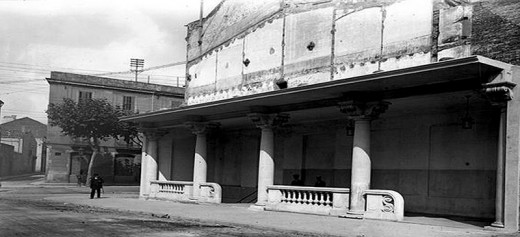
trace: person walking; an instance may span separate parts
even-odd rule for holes
[[[90,181],[90,189],[91,187],[90,199],[93,199],[95,194],[96,191],[97,193],[97,198],[100,198],[100,194],[101,190],[103,187],[104,180],[97,174],[94,174]]]

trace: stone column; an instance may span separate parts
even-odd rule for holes
[[[353,141],[352,163],[350,195],[350,213],[355,214],[361,214],[364,212],[365,200],[363,196],[364,191],[370,188],[371,171],[370,148],[370,124],[371,120],[378,118],[379,115],[387,110],[390,103],[382,101],[378,102],[368,102],[350,101],[348,102],[340,102],[339,104],[341,112],[346,113],[349,119],[353,119],[355,122],[355,127]]]
[[[267,186],[274,184],[274,172],[275,168],[274,157],[274,137],[273,128],[281,125],[287,121],[289,117],[287,114],[265,114],[253,113],[248,115],[255,125],[261,129],[261,139],[259,155],[258,180],[257,195],[257,201],[256,206],[265,206],[268,200]]]
[[[505,150],[506,118],[506,107],[501,108],[499,127],[498,141],[497,160],[496,186],[495,214],[495,222],[491,224],[491,226],[500,228],[504,228],[504,166],[505,154]]]
[[[141,178],[140,197],[148,197],[150,194],[151,188],[150,182],[156,180],[158,176],[158,141],[161,137],[167,133],[167,131],[159,130],[148,130],[144,131],[145,139],[145,146],[143,146],[143,149],[141,165]]]
[[[196,142],[194,158],[193,183],[193,189],[192,198],[196,200],[200,198],[200,184],[207,182],[207,140],[206,135],[209,129],[217,127],[219,124],[215,123],[193,122],[189,122],[185,124],[196,136]]]
[[[496,180],[495,215],[495,220],[491,225],[492,227],[503,228],[505,227],[504,223],[505,185],[505,165],[506,149],[507,117],[507,101],[512,100],[512,94],[511,85],[505,84],[500,84],[498,85],[486,85],[488,86],[484,91],[489,100],[495,106],[500,107],[500,118],[498,130],[497,163]]]

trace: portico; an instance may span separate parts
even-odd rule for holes
[[[255,205],[271,210],[293,211],[331,215],[357,214],[370,218],[393,219],[383,215],[390,212],[395,216],[402,215],[401,207],[406,211],[456,215],[465,211],[460,203],[465,202],[472,216],[489,218],[490,209],[499,227],[501,221],[507,229],[518,225],[518,184],[505,192],[504,186],[518,181],[518,149],[514,146],[520,139],[516,128],[520,128],[515,114],[517,99],[503,95],[515,91],[515,71],[505,64],[477,56],[459,59],[299,87],[257,94],[128,117],[123,120],[142,123],[145,128],[167,130],[172,134],[187,130],[195,134],[194,142],[173,139],[171,147],[157,147],[157,138],[147,133],[143,169],[142,198],[151,194],[150,182],[157,180],[157,171],[161,164],[157,164],[157,149],[173,149],[172,156],[172,173],[191,173],[191,178],[186,174],[184,180],[170,180],[171,185],[192,185],[191,199],[198,201],[208,197],[218,189],[209,181],[222,186],[222,197],[228,196],[227,191],[244,192],[236,201],[245,198],[255,190]],[[458,122],[466,107],[465,98],[471,94],[475,129],[465,129]],[[307,186],[313,186],[313,178],[318,175],[323,176],[327,184],[326,188],[288,186],[293,173],[299,173]],[[468,141],[460,140],[462,150],[476,145],[481,154],[470,155],[446,149],[451,145],[443,142],[464,137]],[[456,193],[457,185],[468,185],[475,188],[469,193]],[[345,131],[349,120],[354,120],[354,134],[350,138]],[[486,104],[492,101],[491,97],[501,99],[502,109]],[[174,152],[181,146],[192,147],[192,154]],[[482,184],[479,177],[493,177],[493,185]],[[441,186],[451,179],[455,179],[455,186]],[[489,171],[487,163],[497,164],[495,169]],[[212,125],[208,134],[208,125],[217,123],[221,126]],[[174,167],[182,160],[185,165]],[[187,164],[186,160],[191,160],[192,166]],[[193,116],[200,118],[194,123]],[[212,186],[207,192],[202,189]]]

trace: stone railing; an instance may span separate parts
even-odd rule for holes
[[[264,210],[293,212],[326,215],[335,215],[337,216],[345,214],[348,210],[349,206],[349,201],[350,189],[346,188],[321,188],[313,187],[291,186],[268,186],[268,202]]]
[[[200,202],[211,203],[221,203],[222,199],[222,189],[220,185],[216,183],[201,183],[200,186],[201,190],[200,195],[201,195],[198,201]]]
[[[193,186],[193,182],[183,181],[151,181],[151,189],[150,198],[160,199],[164,199],[176,201],[190,201],[190,197],[192,196]]]
[[[363,194],[366,199],[366,209],[364,214],[364,218],[377,219],[391,220],[396,221],[402,221],[404,217],[404,200],[402,196],[398,193],[394,191],[388,190],[366,190]]]
[[[222,195],[222,190],[220,185],[216,183],[204,183],[200,184],[201,191],[200,193],[200,197],[193,197],[193,182],[187,181],[151,181],[151,192],[149,197],[155,199],[162,199],[176,201],[194,202],[215,203],[221,203]]]

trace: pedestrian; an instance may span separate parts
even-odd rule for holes
[[[323,181],[321,176],[316,176],[315,188],[316,187],[325,187],[326,185],[325,181]]]
[[[103,189],[103,184],[104,180],[98,174],[94,174],[94,175],[90,180],[90,186],[91,190],[90,199],[93,199],[95,194],[96,191],[97,193],[97,198],[100,198],[100,194],[102,187]]]
[[[82,169],[80,169],[79,174],[76,175],[77,179],[77,183],[80,188],[82,184],[85,185],[86,185],[86,172]]]
[[[293,177],[293,182],[292,180],[291,185],[298,186],[303,186],[304,184],[302,180],[300,180],[300,175],[298,174],[294,174]]]
[[[83,182],[83,173],[84,173],[83,169],[80,169],[79,174],[76,175],[77,179],[77,183],[78,187],[81,187],[81,185]]]

